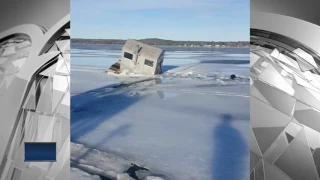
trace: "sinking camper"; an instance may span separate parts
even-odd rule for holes
[[[162,73],[162,65],[164,58],[165,51],[161,49],[142,43],[138,41],[129,39],[127,40],[122,49],[121,58],[107,70],[108,73],[115,74],[127,74],[148,75],[154,75]]]

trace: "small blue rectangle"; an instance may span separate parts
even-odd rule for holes
[[[25,142],[25,161],[40,161],[38,162],[48,161],[53,162],[51,161],[56,161],[56,143],[54,142]]]

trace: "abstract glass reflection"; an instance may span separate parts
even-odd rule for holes
[[[252,29],[251,32],[250,64],[251,90],[250,112],[251,116],[251,141],[250,139],[251,153],[250,176],[252,180],[291,180],[319,180],[320,168],[319,154],[320,150],[320,63],[318,54],[304,46],[293,40],[274,33]]]

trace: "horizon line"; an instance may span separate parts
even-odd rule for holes
[[[240,40],[226,41],[218,40],[220,41],[210,40],[175,40],[169,39],[153,38],[144,38],[140,39],[134,38],[120,39],[116,39],[110,38],[112,39],[106,38],[98,38],[100,39],[94,38],[83,38],[75,37],[71,37],[71,41],[73,39],[79,39],[96,40],[124,40],[124,41],[129,39],[138,40],[155,39],[163,40],[174,41],[189,41],[194,42],[198,41],[207,42],[250,42],[250,40]]]

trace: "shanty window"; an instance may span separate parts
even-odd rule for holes
[[[128,59],[132,60],[133,56],[133,54],[126,52],[124,52],[124,57]]]
[[[145,65],[152,67],[153,67],[153,61],[146,59],[145,60]]]

